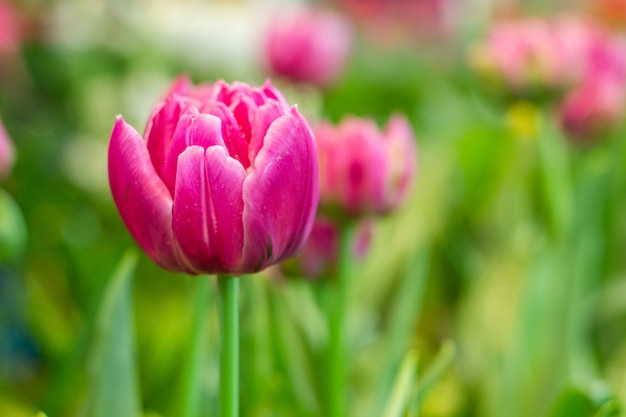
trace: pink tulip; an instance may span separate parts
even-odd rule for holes
[[[623,118],[626,104],[626,43],[619,39],[606,36],[598,39],[589,47],[584,77],[579,85],[574,88],[565,98],[560,109],[562,125],[567,132],[574,136],[584,137],[598,133],[603,129],[615,124]]]
[[[0,179],[6,178],[10,173],[13,165],[14,159],[14,152],[13,145],[7,133],[4,128],[1,119],[0,122]]]
[[[381,132],[373,121],[354,117],[346,118],[340,125],[335,126],[325,123],[320,124],[315,131],[317,140],[320,163],[320,201],[326,210],[333,211],[339,210],[341,214],[353,217],[369,214],[383,214],[397,207],[404,198],[416,170],[415,140],[407,119],[399,115],[391,118],[385,130]]]
[[[348,22],[339,15],[326,11],[305,10],[299,13],[282,15],[272,22],[268,30],[265,48],[266,61],[270,70],[274,73],[294,81],[308,83],[319,86],[325,86],[335,81],[341,74],[345,66],[351,47],[351,29]]]
[[[209,85],[194,86],[185,78],[177,81],[163,100],[153,109],[143,137],[119,115],[112,132],[109,150],[109,177],[114,200],[129,231],[141,247],[156,263],[169,270],[193,273],[222,273],[237,275],[259,271],[294,254],[303,244],[311,229],[319,197],[319,175],[315,141],[307,123],[294,107],[289,107],[281,93],[268,82],[260,89],[237,82],[230,85],[222,81]]]

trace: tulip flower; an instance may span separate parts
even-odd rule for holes
[[[145,252],[159,265],[170,270],[194,274],[207,273],[237,275],[259,271],[294,254],[303,244],[311,230],[319,197],[319,180],[316,146],[311,129],[295,107],[289,107],[282,94],[267,81],[263,87],[254,87],[238,82],[231,84],[219,81],[212,85],[193,86],[188,79],[180,78],[171,88],[165,97],[152,111],[143,137],[119,115],[112,130],[109,152],[109,177],[113,197],[123,220],[131,234]]]
[[[13,145],[7,133],[4,128],[1,119],[0,122],[0,179],[6,178],[9,174],[12,168],[14,160],[14,154]]]
[[[296,82],[308,83],[319,86],[325,86],[335,81],[340,75],[345,66],[351,47],[351,29],[349,23],[342,16],[326,11],[306,10],[298,13],[280,15],[269,25],[265,47],[266,62],[270,70],[274,73]]]
[[[397,115],[390,119],[384,131],[380,131],[373,121],[355,117],[347,117],[338,127],[323,122],[314,130],[317,139],[320,164],[320,204],[326,212],[343,217],[357,217],[368,214],[384,214],[396,208],[402,201],[410,185],[416,170],[416,149],[415,140],[410,126],[405,117]]]
[[[581,83],[572,90],[565,98],[560,107],[561,122],[565,130],[572,136],[582,138],[596,134],[620,121],[623,117],[626,104],[626,44],[622,40],[607,37],[599,38],[588,50],[588,61],[584,77]]]

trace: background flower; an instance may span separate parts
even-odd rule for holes
[[[357,216],[365,214],[382,214],[394,209],[401,203],[410,185],[416,170],[415,140],[411,128],[406,119],[400,116],[394,116],[389,121],[385,129],[381,131],[372,120],[354,117],[347,117],[336,126],[323,122],[314,128],[318,146],[321,175],[321,202],[323,209],[340,215]]]
[[[296,82],[308,83],[319,86],[326,86],[333,83],[341,76],[349,58],[352,40],[351,28],[349,22],[341,15],[325,10],[303,9],[298,11],[276,14],[275,19],[269,23],[264,47],[266,64],[272,73],[286,78]]]

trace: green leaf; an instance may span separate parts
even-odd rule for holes
[[[91,360],[93,399],[93,417],[138,417],[140,413],[140,406],[138,382],[135,359],[135,345],[132,306],[132,277],[137,261],[137,253],[128,251],[123,257],[112,277],[106,289],[97,319],[94,351]]]
[[[559,397],[552,411],[549,415],[551,417],[588,417],[592,416],[593,410],[593,405],[591,400],[585,393],[578,389],[574,388],[568,388]]]
[[[619,416],[620,407],[618,402],[610,396],[605,395],[604,391],[598,392],[592,390],[573,387],[568,387],[560,395],[548,417],[615,417]]]
[[[436,385],[443,376],[445,372],[455,359],[457,351],[456,343],[448,339],[442,346],[434,359],[424,371],[423,376],[419,380],[411,405],[412,415],[417,415],[416,409],[418,409],[419,405],[428,392]]]
[[[417,371],[418,359],[417,353],[410,349],[405,355],[392,390],[390,398],[383,415],[385,417],[401,417],[407,408],[414,388]]]
[[[570,227],[572,214],[572,187],[570,175],[570,162],[565,140],[559,132],[558,128],[546,118],[545,126],[538,138],[538,149],[542,173],[543,191],[551,227],[554,236],[558,238],[563,237]]]
[[[619,404],[616,400],[612,399],[603,404],[593,416],[594,417],[618,417],[620,414],[620,408]]]
[[[10,194],[0,188],[0,264],[13,261],[21,257],[25,249],[27,237],[27,231],[25,221],[20,208]]]
[[[200,276],[193,278],[197,281],[194,288],[193,315],[187,353],[183,366],[182,377],[180,381],[174,411],[171,415],[183,417],[194,417],[199,415],[202,392],[202,372],[207,369],[206,351],[207,353],[208,332],[207,323],[212,300],[210,288],[210,276]]]

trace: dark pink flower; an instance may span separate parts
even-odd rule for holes
[[[265,59],[269,68],[273,73],[297,82],[302,82],[320,86],[325,86],[335,81],[341,74],[347,61],[351,47],[351,29],[349,23],[341,16],[330,11],[310,10],[304,10],[297,13],[281,14],[269,25],[265,47]]]
[[[268,82],[260,88],[237,82],[230,85],[222,81],[194,86],[185,78],[176,82],[163,100],[154,108],[143,137],[119,115],[112,132],[109,153],[109,175],[113,197],[123,219],[131,234],[142,248],[156,263],[169,270],[193,273],[225,273],[235,275],[259,271],[294,254],[303,244],[311,230],[319,196],[319,176],[315,142],[308,124],[294,107],[289,107],[280,92]]]
[[[414,176],[416,169],[416,150],[415,140],[410,126],[405,117],[397,115],[391,118],[386,128],[381,132],[372,120],[354,117],[347,117],[337,127],[323,122],[315,130],[320,162],[320,202],[326,210],[353,217],[368,214],[383,214],[397,207],[403,199]]]

